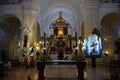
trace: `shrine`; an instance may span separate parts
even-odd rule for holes
[[[53,37],[52,40],[53,38],[52,43],[53,46],[51,47],[54,47],[56,51],[54,52],[58,54],[58,59],[63,59],[64,58],[64,54],[68,53],[65,51],[68,49],[72,49],[71,46],[71,41],[69,37],[70,35],[68,33],[68,28],[71,28],[70,23],[65,20],[64,19],[62,16],[62,12],[59,12],[59,18],[52,22],[50,26],[50,29],[53,29],[53,35],[52,35]]]

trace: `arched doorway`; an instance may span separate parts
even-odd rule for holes
[[[107,54],[113,57],[114,55],[114,45],[115,41],[118,37],[118,33],[119,29],[118,29],[120,26],[120,18],[119,17],[120,15],[116,13],[110,13],[106,15],[102,18],[101,23],[101,33],[103,38],[102,43],[103,41],[103,48],[105,53],[109,53]]]
[[[21,32],[20,25],[21,27],[21,22],[20,21],[16,16],[12,15],[6,15],[1,18],[3,18],[0,23],[0,44],[3,44],[5,46],[0,46],[0,49],[5,50],[5,51],[9,58],[10,59],[17,57],[19,52],[18,50],[20,46]]]

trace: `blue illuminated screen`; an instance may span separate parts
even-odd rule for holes
[[[93,34],[89,36],[87,40],[85,38],[84,41],[84,51],[85,55],[89,55],[87,56],[92,55],[102,55],[102,47],[101,38],[96,35],[97,34]]]

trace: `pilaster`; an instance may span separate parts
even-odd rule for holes
[[[37,20],[36,21],[39,11],[40,7],[38,1],[39,0],[30,0],[28,1],[29,0],[25,1],[22,3],[23,12],[22,27],[26,28],[27,30],[22,33],[22,40],[23,42],[24,38],[23,36],[26,35],[28,36],[27,45],[27,47],[31,47],[30,46],[35,44],[36,40],[35,41],[36,37],[35,34],[37,25],[35,25]]]
[[[83,10],[82,11],[84,22],[84,26],[85,30],[84,28],[85,32],[85,38],[86,38],[90,35],[92,30],[95,28],[99,28],[99,21],[98,17],[99,9],[98,11],[99,1],[97,0],[82,0],[82,4],[81,2],[82,6],[81,7]]]
[[[118,32],[118,37],[120,37],[120,27],[119,25]],[[118,5],[118,12],[120,16],[120,5]]]

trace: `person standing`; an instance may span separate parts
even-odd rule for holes
[[[34,67],[34,48],[32,46],[30,53],[29,52],[30,58],[30,66]]]
[[[28,68],[28,59],[26,55],[24,57],[24,62],[23,64],[27,70]]]

